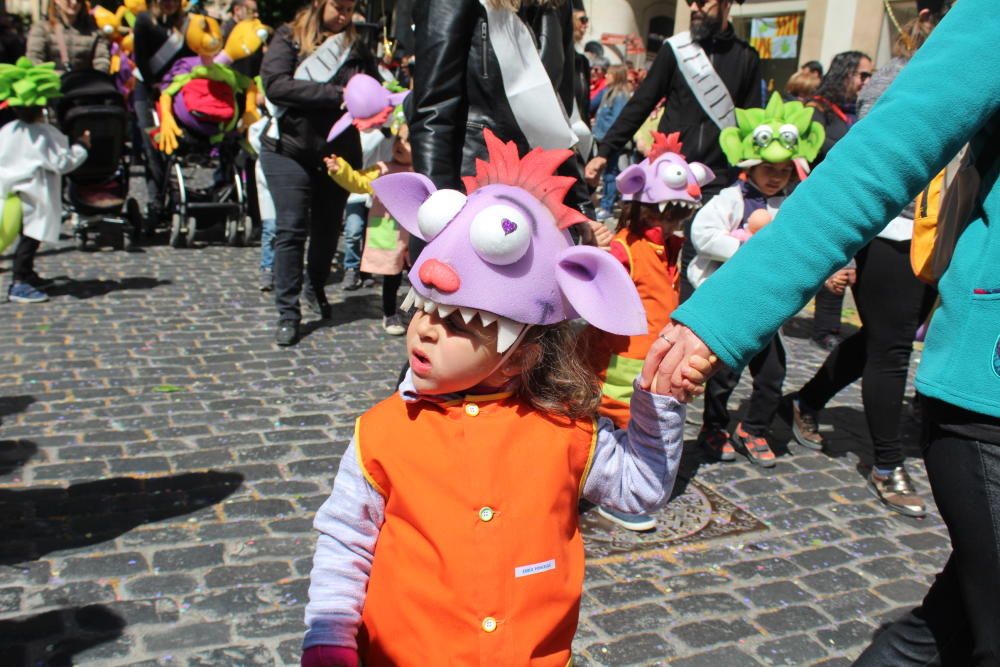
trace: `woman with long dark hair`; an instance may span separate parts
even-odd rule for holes
[[[847,132],[857,119],[856,106],[858,95],[871,76],[873,64],[869,56],[859,51],[848,51],[836,55],[807,106],[815,108],[813,119],[824,126],[826,138],[815,164],[822,162],[828,152]],[[839,273],[837,278],[826,283],[816,295],[812,339],[816,345],[827,351],[833,350],[840,341],[841,317],[845,286],[853,277],[853,268]]]
[[[362,72],[378,77],[375,60],[361,45],[352,23],[355,0],[314,0],[298,11],[292,22],[279,27],[271,41],[260,71],[268,100],[278,108],[262,140],[261,162],[277,210],[277,229],[275,238],[274,287],[278,318],[275,342],[285,347],[298,341],[301,318],[300,297],[325,320],[332,314],[324,290],[338,241],[347,193],[328,177],[322,158],[334,153],[355,167],[360,167],[361,149],[358,132],[352,125],[331,142],[325,140],[332,125],[342,116],[343,90],[352,75]],[[309,239],[307,278],[303,286],[303,268]]]

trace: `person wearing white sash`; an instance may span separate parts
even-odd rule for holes
[[[620,151],[664,97],[667,101],[658,128],[662,133],[679,132],[684,154],[688,160],[706,164],[717,176],[712,183],[702,186],[702,196],[705,203],[737,178],[739,172],[729,165],[720,148],[719,137],[722,128],[735,125],[734,108],[763,107],[760,59],[753,47],[736,37],[728,17],[734,1],[742,4],[742,0],[686,0],[691,12],[691,32],[682,32],[667,40],[659,50],[649,72],[600,144],[597,157],[587,163],[586,178],[596,182],[611,155]],[[682,263],[687,267],[696,254],[690,240],[690,220],[684,229],[687,237],[682,254]],[[694,291],[682,271],[681,300],[685,300]]]
[[[283,346],[292,345],[299,339],[301,317],[300,298],[324,320],[333,314],[324,291],[340,233],[347,194],[327,176],[322,158],[334,153],[360,168],[361,148],[358,131],[352,126],[328,143],[326,139],[331,127],[343,113],[343,91],[349,78],[360,71],[377,77],[376,61],[357,38],[351,19],[355,0],[313,0],[299,11],[291,23],[281,26],[272,37],[260,71],[268,101],[273,107],[272,122],[263,135],[260,159],[278,213],[274,252],[274,288],[278,317],[275,342]],[[307,263],[305,281],[302,263]],[[306,259],[306,240],[310,244]]]
[[[576,68],[571,1],[562,0],[424,0],[413,7],[416,43],[414,85],[408,114],[415,171],[429,177],[438,188],[462,188],[461,176],[474,174],[476,158],[486,158],[483,128],[490,128],[500,139],[516,142],[521,155],[538,145],[549,149],[575,147],[580,140],[570,119],[574,107]],[[558,173],[578,179],[565,202],[577,208],[592,220],[595,216],[589,190],[583,180],[583,161],[575,157],[563,164]],[[587,240],[593,236],[588,229],[580,231]]]

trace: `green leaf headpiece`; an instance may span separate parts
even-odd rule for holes
[[[817,157],[825,138],[825,130],[820,123],[812,121],[814,108],[804,106],[800,101],[783,102],[779,94],[774,92],[765,108],[736,109],[737,126],[723,129],[720,135],[720,145],[731,165],[747,168],[764,162],[773,163],[793,161],[801,174],[808,173],[808,164]]]
[[[0,64],[0,102],[7,106],[15,107],[46,106],[49,101],[61,95],[61,80],[55,69],[55,64],[51,62],[35,65],[27,57],[20,57],[15,64]]]

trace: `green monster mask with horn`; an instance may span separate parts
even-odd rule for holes
[[[35,65],[26,57],[20,57],[14,65],[0,63],[0,107],[45,107],[51,99],[61,96],[61,80],[55,69],[55,64],[51,62]]]
[[[776,163],[791,161],[795,164],[800,180],[809,173],[809,163],[816,159],[825,139],[825,131],[822,125],[812,120],[814,110],[797,101],[783,102],[779,94],[775,91],[765,108],[736,109],[737,126],[723,129],[720,135],[720,145],[730,163],[741,168],[748,168],[765,162]]]

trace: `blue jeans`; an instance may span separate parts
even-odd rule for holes
[[[261,239],[261,248],[260,271],[269,270],[273,270],[274,260],[274,242],[277,226],[277,220],[273,218],[262,220]]]
[[[350,269],[359,270],[361,259],[362,247],[368,215],[368,208],[364,202],[351,202],[346,205],[345,210],[344,237],[344,270]]]
[[[620,172],[619,159],[621,154],[617,152],[609,153],[607,164],[603,176],[603,193],[599,205],[600,208],[610,213],[618,197],[616,178]]]

